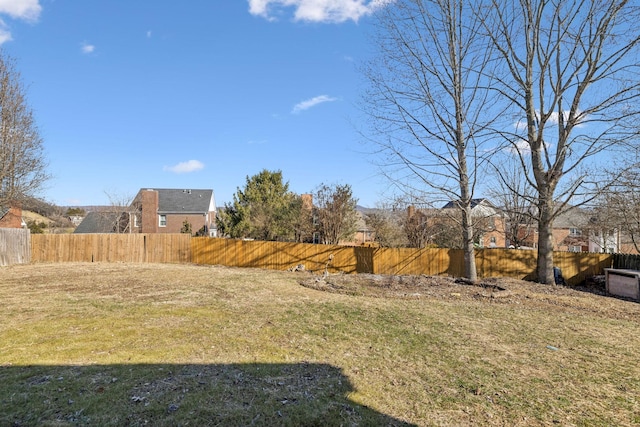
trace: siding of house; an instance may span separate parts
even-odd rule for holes
[[[570,228],[554,228],[552,232],[553,240],[554,250],[558,251],[581,252],[588,252],[589,248],[588,241],[588,236],[585,236],[582,230],[580,235],[571,236]]]
[[[191,224],[192,233],[196,233],[204,227],[209,230],[215,227],[215,207],[212,190],[200,190],[142,189],[136,198],[137,209],[140,211],[139,218],[140,223],[132,227],[133,231],[139,233],[159,233],[163,234],[180,233],[185,220]],[[160,222],[161,215],[167,219],[161,227]]]
[[[180,233],[185,220],[191,224],[192,233],[194,234],[204,226],[206,225],[206,215],[200,214],[166,214],[166,226],[162,227],[158,225],[158,233]],[[159,222],[159,215],[157,220]]]
[[[504,229],[504,221],[500,218],[496,218],[496,228],[492,230],[484,232],[482,236],[482,247],[491,248],[506,248],[506,237]]]
[[[640,254],[636,249],[636,248],[632,241],[628,238],[622,237],[621,240],[622,240],[620,245],[619,252],[619,253],[626,254]]]
[[[22,228],[22,208],[13,206],[6,211],[0,212],[0,214],[5,213],[0,219],[0,228]]]

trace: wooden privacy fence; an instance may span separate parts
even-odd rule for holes
[[[31,262],[139,262],[188,263],[282,270],[292,269],[303,264],[305,270],[321,273],[326,270],[331,273],[365,273],[399,275],[444,275],[459,277],[464,276],[464,254],[462,250],[442,249],[381,248],[238,240],[190,236],[185,234],[103,234],[47,235],[31,235]],[[530,280],[535,280],[536,261],[537,255],[535,251],[504,249],[480,249],[475,251],[479,278],[498,276]],[[554,265],[558,267],[569,284],[575,285],[594,275],[604,274],[604,268],[612,267],[613,255],[606,254],[554,252]]]
[[[160,263],[187,263],[191,261],[191,237],[186,234],[36,234],[31,236],[32,250],[32,262],[130,262],[139,263],[143,262]]]
[[[357,254],[362,249],[370,249],[365,248],[331,245],[305,244],[281,242],[253,241],[248,241],[229,239],[215,239],[204,237],[194,237],[192,241],[192,262],[198,264],[215,264],[238,267],[261,268],[283,270],[294,268],[301,264],[309,271],[323,271],[328,266],[329,272],[338,272],[353,273],[362,272],[366,270]]]
[[[640,270],[640,255],[636,254],[614,254],[613,268],[620,269],[625,269]]]
[[[0,266],[6,266],[14,264],[18,264],[29,263],[31,259],[30,233],[28,229],[22,229],[0,228]]]
[[[446,275],[461,278],[464,274],[464,254],[462,250],[440,249],[380,248],[306,244],[202,238],[192,238],[192,262],[198,264],[215,264],[240,267],[263,268],[281,270],[290,269],[302,264],[307,271],[322,272],[326,267],[329,272],[388,274],[395,275]],[[477,272],[480,278],[497,276],[531,280],[536,278],[536,267],[537,255],[535,251],[506,249],[478,249],[476,253]],[[613,255],[609,254],[554,252],[554,265],[561,269],[563,275],[569,284],[576,285],[584,281],[587,277],[604,274],[604,269],[612,266]]]

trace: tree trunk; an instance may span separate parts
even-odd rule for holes
[[[462,222],[463,228],[464,260],[465,266],[465,277],[473,282],[477,281],[477,273],[475,259],[475,254],[473,236],[473,229],[470,206],[467,206],[463,211],[463,218]]]
[[[553,222],[553,202],[546,200],[541,200],[539,205],[538,242],[537,273],[539,283],[548,284],[555,284],[553,265],[553,236],[552,232]]]

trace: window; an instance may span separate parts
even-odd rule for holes
[[[569,251],[572,252],[582,252],[582,247],[580,246],[569,246]]]
[[[159,215],[159,226],[162,227],[166,227],[167,224],[166,215]]]
[[[577,228],[570,228],[569,233],[570,231],[570,236],[581,236],[581,230]]]
[[[141,225],[140,224],[139,218],[137,214],[135,214],[133,215],[134,223],[134,227],[137,228]]]

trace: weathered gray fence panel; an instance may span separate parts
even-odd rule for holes
[[[27,229],[0,228],[0,266],[6,266],[14,264],[26,264],[30,263],[31,259],[30,231]]]
[[[640,270],[640,255],[634,254],[614,254],[613,268],[618,269],[623,269]]]

